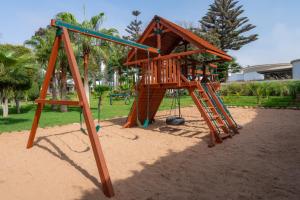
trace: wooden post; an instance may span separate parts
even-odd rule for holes
[[[55,68],[55,65],[58,53],[60,42],[61,44],[61,36],[56,36],[54,42],[49,60],[48,65],[47,71],[45,75],[45,77],[40,93],[39,98],[41,99],[45,99],[51,78],[52,75]],[[39,121],[44,104],[42,103],[38,103],[37,107],[33,121],[32,126],[27,144],[27,148],[31,148],[33,145],[34,140]]]
[[[114,196],[114,192],[108,171],[100,143],[96,131],[95,125],[93,121],[92,114],[89,108],[86,95],[85,94],[78,67],[73,50],[71,44],[68,32],[66,28],[63,28],[63,33],[62,37],[68,60],[70,68],[76,87],[78,94],[79,99],[82,103],[84,117],[88,133],[92,147],[97,166],[100,178],[102,183],[103,189],[104,194],[109,197]]]

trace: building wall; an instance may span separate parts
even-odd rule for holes
[[[240,73],[230,73],[228,77],[228,82],[240,81],[244,81],[244,74]]]
[[[244,81],[260,80],[264,80],[264,75],[262,74],[260,74],[256,72],[245,72],[244,75]]]
[[[300,59],[296,60],[295,60],[291,62],[291,63],[293,67],[292,69],[293,73],[293,79],[300,80]]]

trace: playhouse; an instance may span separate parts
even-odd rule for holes
[[[70,40],[69,31],[131,47],[132,49],[129,53],[125,65],[139,69],[139,81],[135,87],[137,94],[124,127],[128,128],[136,125],[140,122],[147,125],[154,121],[156,113],[165,94],[167,89],[186,89],[194,102],[210,130],[211,146],[217,143],[221,143],[224,138],[230,137],[237,132],[238,127],[228,110],[217,93],[219,85],[217,78],[216,70],[218,62],[230,61],[231,57],[195,34],[159,16],[155,16],[137,42],[133,42],[101,33],[57,20],[52,20],[50,25],[57,29],[56,35],[49,60],[47,70],[40,94],[40,97],[36,100],[37,108],[26,148],[31,148],[33,145],[38,125],[42,110],[45,104],[57,104],[81,107],[86,125],[88,134],[91,144],[102,184],[104,194],[109,197],[114,196],[114,192],[94,122],[87,100],[77,63]],[[74,80],[76,90],[78,94],[79,101],[63,100],[52,100],[46,99],[46,95],[55,65],[58,52],[63,49],[66,51],[71,73]],[[196,57],[202,55],[202,58]]]

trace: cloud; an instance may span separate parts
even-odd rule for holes
[[[240,51],[234,52],[235,51],[230,52],[233,56],[237,58],[238,62],[243,66],[251,65],[262,64],[289,62],[294,59],[300,58],[300,26],[296,27],[288,26],[283,23],[277,23],[272,27],[271,31],[265,33],[265,34],[260,35],[260,39],[244,47]]]

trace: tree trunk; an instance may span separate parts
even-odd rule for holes
[[[58,90],[57,77],[55,71],[56,70],[54,70],[51,81],[51,88],[52,100],[57,100],[58,98]],[[58,105],[56,105],[52,104],[51,106],[51,110],[58,110]]]
[[[67,100],[67,68],[65,64],[66,63],[62,63],[61,68],[61,100]],[[61,105],[60,107],[60,111],[63,112],[67,112],[68,110],[68,109],[67,105]]]
[[[15,102],[16,110],[17,114],[20,114],[21,113],[20,108],[20,100],[17,98],[15,98]]]
[[[94,73],[92,75],[93,89],[94,87],[94,90],[97,85],[96,81],[96,77]]]
[[[3,114],[3,118],[9,117],[8,116],[8,98],[4,97],[3,98],[2,104]]]
[[[90,95],[89,90],[88,75],[88,62],[89,54],[85,53],[84,56],[84,87],[85,93],[87,97],[88,104],[90,105]]]

